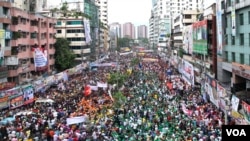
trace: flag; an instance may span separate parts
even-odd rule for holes
[[[92,91],[91,92],[91,87],[88,85],[86,85],[84,89],[84,94],[85,96],[89,96],[90,95]]]

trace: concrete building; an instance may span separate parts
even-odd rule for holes
[[[148,33],[147,26],[145,25],[141,25],[137,27],[137,38],[148,38]]]
[[[81,17],[81,16],[77,18],[73,17],[63,18],[59,18],[55,27],[57,32],[56,37],[57,38],[66,38],[69,42],[70,40],[70,47],[76,55],[76,61],[80,63],[80,62],[88,60],[90,56],[91,52],[90,45],[87,45],[86,42],[85,34],[84,21],[84,17]]]
[[[23,10],[25,11],[34,12],[41,12],[45,10],[46,8],[47,10],[47,0],[17,0],[13,1],[13,2],[12,6]],[[7,1],[9,0],[5,0]]]
[[[231,89],[232,94],[238,98],[240,102],[239,103],[239,108],[234,110],[244,116],[247,122],[250,123],[249,117],[245,116],[247,115],[246,107],[249,107],[250,103],[249,87],[250,77],[250,52],[249,48],[250,44],[250,27],[249,29],[250,21],[250,0],[235,0],[234,3],[229,1],[226,2],[223,0],[219,3],[221,3],[222,19],[222,26],[221,24],[222,32],[222,38],[223,44],[220,44],[218,52],[218,80],[224,83],[230,83]],[[243,122],[242,118],[240,122]]]
[[[0,7],[3,11],[6,17],[0,17],[0,24],[5,33],[12,33],[12,38],[5,36],[5,40],[1,40],[1,46],[4,50],[4,62],[2,62],[2,67],[0,72],[5,74],[6,70],[2,68],[7,68],[7,75],[4,77],[7,78],[8,82],[13,82],[17,84],[21,84],[29,82],[45,74],[51,74],[55,70],[54,63],[55,62],[54,57],[55,50],[54,46],[53,46],[56,40],[54,38],[55,32],[54,27],[56,20],[52,18],[47,17],[37,14],[36,15],[15,7],[11,7],[12,2],[4,1],[0,1]],[[44,56],[42,64],[37,64],[37,53],[33,50],[37,50],[38,48],[41,54],[42,52]],[[0,79],[3,80],[3,78]]]
[[[110,32],[111,32],[116,36],[119,38],[121,38],[122,34],[122,28],[120,23],[114,22],[116,23],[111,23],[109,26]]]
[[[133,39],[135,39],[135,29],[134,25],[130,22],[125,23],[123,25],[123,30],[122,28],[123,34],[122,32],[123,36],[123,37],[127,37]]]

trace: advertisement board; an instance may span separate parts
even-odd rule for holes
[[[190,26],[186,26],[184,29],[183,34],[184,41],[183,39],[183,47],[184,51],[188,54],[192,54],[193,50],[193,32],[192,25],[188,25]]]
[[[193,28],[193,53],[201,54],[206,55],[208,54],[208,50],[207,37],[207,20],[202,20],[204,21],[199,21],[195,23],[194,22],[192,26]]]
[[[194,69],[192,64],[187,61],[183,60],[182,60],[181,64],[180,68],[181,66],[181,71],[183,75],[184,79],[185,79],[192,85],[194,85]]]
[[[23,100],[23,96],[24,95],[20,96],[14,98],[10,100],[10,109],[12,109],[22,106],[24,104]]]
[[[1,97],[0,100],[0,109],[2,109],[8,107],[8,96],[4,96],[6,97]]]

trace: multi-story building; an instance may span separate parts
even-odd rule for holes
[[[101,53],[108,50],[109,48],[109,36],[108,19],[108,0],[95,0],[96,5],[99,7],[99,13],[98,11],[99,17],[99,19],[101,23],[100,24],[100,46],[99,46],[100,48],[99,53]]]
[[[123,37],[127,37],[133,39],[135,39],[135,29],[134,25],[130,22],[126,22],[128,23],[124,23],[123,26]]]
[[[137,38],[147,38],[148,37],[148,33],[147,26],[145,25],[141,25],[137,27]]]
[[[236,111],[245,116],[246,121],[250,123],[249,115],[249,111],[247,111],[247,107],[249,110],[250,104],[249,86],[250,78],[250,52],[249,48],[250,44],[250,0],[243,0],[227,1],[221,0],[220,3],[221,5],[220,10],[222,14],[222,21],[221,28],[222,33],[221,38],[222,36],[222,42],[219,42],[218,47],[218,80],[222,82],[227,82],[231,83],[232,94],[236,96],[240,102],[237,102],[240,106],[235,109]]]
[[[32,14],[28,12],[23,9],[17,8],[14,4],[12,8],[10,5],[13,4],[11,1],[0,1],[0,5],[2,5],[2,8],[6,17],[2,19],[1,25],[5,31],[5,35],[9,30],[12,35],[11,40],[5,40],[3,45],[5,49],[4,56],[4,66],[8,68],[8,82],[14,82],[18,84],[22,84],[30,81],[42,75],[51,73],[55,70],[54,63],[54,55],[55,51],[54,46],[55,41],[54,36],[55,32],[54,27],[56,20],[39,14]],[[41,65],[37,61],[38,57],[38,53],[42,53],[44,57]]]
[[[115,23],[111,23],[109,26],[110,32],[113,32],[115,36],[118,36],[116,37],[121,38],[122,34],[121,32],[122,30],[121,24],[116,22]]]
[[[190,25],[195,22],[197,21],[197,15],[199,14],[198,10],[183,10],[180,14],[175,17],[173,23],[173,27],[174,31],[172,35],[173,35],[173,43],[174,41],[173,47],[178,48],[182,47],[183,45],[183,37],[182,33],[184,30],[186,26]]]
[[[88,60],[91,52],[90,47],[90,46],[86,44],[85,32],[84,21],[85,18],[81,16],[79,17],[72,17],[64,18],[62,17],[57,20],[57,23],[55,27],[57,31],[56,37],[59,38],[66,38],[69,42],[70,40],[70,47],[76,55],[76,62],[80,63],[80,62]]]

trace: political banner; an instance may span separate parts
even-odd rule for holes
[[[47,51],[41,48],[33,48],[32,51],[33,51],[34,63],[36,71],[39,70],[43,70],[41,69],[46,68],[48,62],[47,57]]]
[[[5,30],[4,29],[0,29],[0,60],[3,59],[5,50]]]
[[[10,109],[12,109],[22,106],[24,103],[23,99],[23,95],[21,96],[19,96],[14,98],[10,100]]]
[[[250,105],[243,101],[242,102],[242,107],[245,119],[249,122],[250,122]]]
[[[92,41],[90,33],[90,23],[88,19],[85,19],[84,22],[84,26],[85,34],[86,44],[90,44],[91,40]]]
[[[223,35],[222,26],[222,15],[221,4],[221,0],[216,0],[216,21],[217,37],[217,53],[218,55],[222,55],[223,45],[223,39],[222,41],[223,36],[222,33]]]
[[[6,97],[1,97],[0,100],[0,109],[2,109],[8,107],[8,96],[4,96]]]
[[[239,102],[240,102],[239,98],[238,98],[234,95],[233,95],[231,100],[232,108],[233,110],[237,112],[238,110]]]
[[[79,117],[74,117],[68,118],[66,119],[67,125],[78,124],[78,123],[82,123],[86,121],[88,121],[88,116],[77,116]]]
[[[28,86],[24,88],[23,89],[23,93],[24,105],[34,102],[35,98],[34,100],[34,91],[32,86]]]

